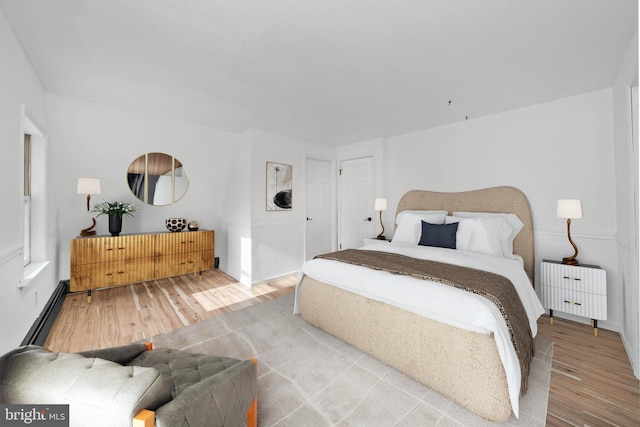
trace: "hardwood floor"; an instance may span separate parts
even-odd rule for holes
[[[189,325],[209,318],[294,292],[297,277],[291,276],[261,284],[249,289],[221,271],[214,269],[203,272],[201,279],[193,274],[94,291],[89,304],[85,292],[67,295],[44,346],[53,351],[74,352],[115,346],[148,339],[156,335]]]
[[[539,335],[554,342],[553,360],[546,426],[640,426],[640,382],[634,376],[627,356],[618,333],[599,328],[598,335],[594,337],[591,326],[554,317],[554,325],[550,325],[548,316],[543,316],[538,321]]]
[[[267,300],[294,292],[296,279],[294,275],[255,286],[250,290],[219,270],[211,270],[203,273],[202,280],[190,275],[95,291],[89,305],[85,293],[68,295],[44,346],[54,351],[72,352],[114,346],[147,339],[155,335]],[[539,335],[551,340],[555,343],[546,425],[551,426],[640,426],[640,382],[634,376],[618,333],[600,329],[598,337],[594,337],[590,326],[555,317],[554,325],[549,325],[548,317],[544,316],[538,320]]]

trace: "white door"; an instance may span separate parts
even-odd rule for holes
[[[333,244],[332,234],[331,213],[333,209],[331,190],[331,166],[329,161],[310,159],[306,159],[306,203],[305,212],[306,216],[305,239],[305,259],[308,260],[319,254],[331,252]]]
[[[339,249],[357,248],[363,246],[364,238],[375,237],[373,182],[373,157],[368,157],[340,161],[339,176]]]

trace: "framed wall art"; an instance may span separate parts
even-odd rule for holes
[[[266,211],[284,211],[292,209],[292,166],[280,163],[266,161]]]

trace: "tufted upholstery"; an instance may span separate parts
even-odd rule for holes
[[[218,356],[192,353],[174,350],[157,349],[142,353],[127,364],[131,366],[151,367],[157,370],[169,385],[173,399],[168,403],[156,411],[157,423],[158,427],[189,426],[229,426],[242,425],[248,407],[257,393],[257,383],[255,379],[255,365],[250,361],[244,361]],[[238,413],[242,418],[238,421]],[[197,383],[198,387],[191,387]],[[209,392],[215,389],[215,393]]]
[[[70,404],[70,426],[131,426],[131,420],[142,408],[155,411],[156,425],[162,427],[229,426],[244,425],[247,412],[257,394],[256,368],[254,362],[172,350],[147,350],[143,343],[75,354],[51,352],[38,346],[20,347],[0,357],[0,403]]]

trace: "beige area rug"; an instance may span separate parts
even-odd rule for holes
[[[151,338],[155,348],[172,348],[244,359],[257,356],[259,363],[259,426],[471,426],[495,425],[484,420],[465,408],[336,338],[310,325],[299,316],[292,315],[294,295],[288,295]],[[520,400],[520,419],[513,418],[505,425],[524,426],[545,426],[553,344],[547,340],[536,338],[536,354],[532,363],[528,393]]]

